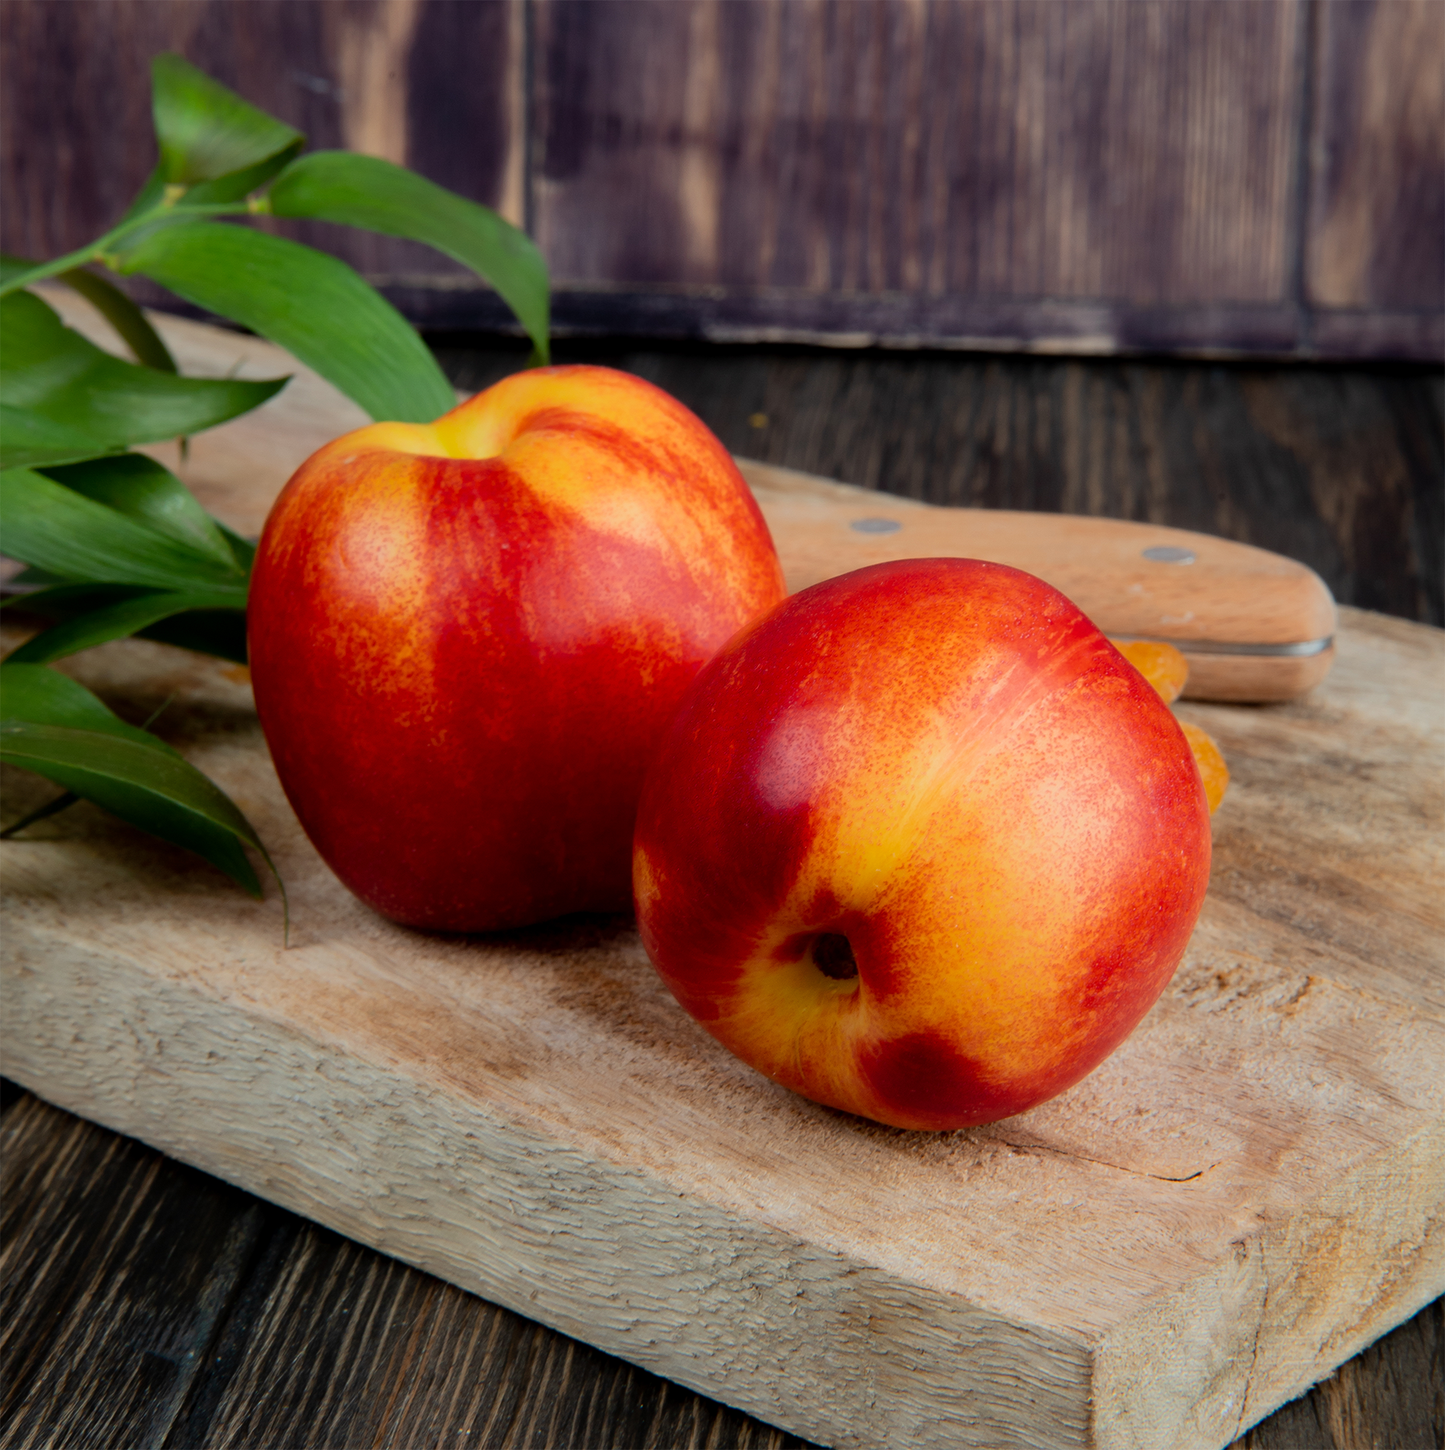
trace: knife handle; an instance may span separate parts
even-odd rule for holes
[[[737,460],[773,533],[790,592],[872,563],[918,557],[972,557],[1022,568],[1058,588],[1112,638],[1162,640],[1180,648],[1191,666],[1184,697],[1219,701],[1264,702],[1292,699],[1322,681],[1332,663],[1337,610],[1329,590],[1313,570],[1278,554],[1213,536],[1151,524],[1083,516],[935,506],[741,458]]]

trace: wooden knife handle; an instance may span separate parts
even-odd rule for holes
[[[1041,577],[1065,593],[1110,636],[1170,641],[1183,651],[1190,664],[1186,698],[1262,702],[1294,698],[1322,680],[1332,664],[1337,610],[1326,585],[1308,566],[1264,550],[1202,534],[1148,524],[1081,516],[934,506],[740,458],[738,465],[755,493],[777,544],[790,591],[871,563],[917,557],[973,557],[1011,565]]]

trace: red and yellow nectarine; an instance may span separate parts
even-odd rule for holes
[[[457,931],[512,927],[574,910],[625,910],[630,901],[630,842],[646,758],[698,669],[739,627],[783,598],[780,568],[765,523],[729,455],[699,420],[677,401],[638,378],[598,367],[552,367],[508,378],[430,425],[377,423],[329,443],[302,466],[276,501],[259,544],[248,610],[250,659],[258,711],[282,784],[312,842],[349,888],[381,913],[409,925]]]
[[[773,1079],[817,1101],[901,1127],[942,1129],[990,1121],[1025,1110],[1077,1082],[1121,1042],[1157,998],[1179,962],[1203,902],[1210,864],[1210,825],[1199,773],[1180,727],[1157,693],[1069,600],[1036,578],[1003,566],[953,558],[882,564],[805,589],[732,641],[689,689],[646,777],[634,840],[634,892],[646,950],[680,1003],[726,1046]]]

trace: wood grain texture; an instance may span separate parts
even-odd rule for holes
[[[6,1372],[0,1396],[0,1443],[10,1450],[66,1444],[133,1450],[254,1450],[375,1445],[405,1447],[463,1442],[489,1450],[526,1445],[633,1447],[637,1450],[791,1450],[801,1442],[339,1237],[144,1147],[21,1094],[0,1130],[6,1168],[6,1207],[0,1231],[0,1303]]]
[[[1222,1445],[1441,1292],[1445,1270],[1437,1233],[1445,1187],[1445,1013],[1439,873],[1441,710],[1420,681],[1439,678],[1443,643],[1438,631],[1350,612],[1335,673],[1311,699],[1266,711],[1197,705],[1184,712],[1219,738],[1235,777],[1217,832],[1216,882],[1181,972],[1142,1028],[1096,1074],[1048,1106],[989,1129],[934,1136],[898,1133],[813,1107],[760,1080],[684,1019],[647,966],[630,923],[603,918],[471,941],[420,937],[383,924],[346,896],[310,850],[281,799],[236,673],[158,645],[128,642],[83,655],[73,669],[132,716],[169,696],[172,738],[238,800],[267,840],[292,892],[293,946],[280,948],[278,901],[257,908],[183,855],[79,807],[6,846],[6,1071],[55,1100],[520,1312],[808,1437],[838,1444]]]
[[[1382,309],[1445,306],[1445,269],[1440,238],[1445,236],[1445,8],[1431,0],[1341,0],[1321,6],[1313,73],[1316,101],[1310,151],[1311,177],[1307,291],[1310,300],[1331,308]]]
[[[148,69],[151,56],[172,49],[306,135],[312,148],[348,147],[416,166],[441,183],[523,220],[519,4],[495,0],[348,0],[337,4],[263,0],[66,0],[6,0],[0,7],[0,156],[6,201],[0,232],[6,252],[45,258],[77,248],[115,224],[155,164]],[[352,229],[313,223],[290,223],[272,228],[336,253],[365,273],[452,277],[464,270],[425,247]],[[128,285],[148,303],[169,295],[141,278]]]
[[[243,1450],[296,1450],[362,1444],[408,1447],[448,1443],[453,1435],[484,1450],[533,1445],[620,1450],[805,1450],[804,1443],[352,1243],[36,1100],[4,1080],[3,1158],[9,1203],[0,1230],[0,1293],[7,1325],[0,1442],[9,1450],[47,1443],[41,1406],[55,1407],[53,1375],[67,1374],[69,1441],[94,1446],[117,1443],[102,1428],[148,1418],[148,1433],[128,1443],[165,1450],[211,1450],[239,1427]],[[1445,1440],[1445,1302],[1438,1301],[1245,1435],[1237,1450],[1429,1450]],[[185,1352],[194,1362],[186,1395],[159,1416],[145,1376],[127,1371],[151,1351],[141,1324],[195,1323],[198,1292],[239,1232],[252,1238],[253,1249],[207,1339],[195,1339]],[[160,1251],[172,1267],[177,1263],[175,1224],[190,1221],[204,1191],[227,1212],[208,1215],[208,1234],[187,1234],[188,1271],[139,1277],[122,1269]],[[76,1320],[68,1305],[104,1303],[119,1279],[128,1313],[90,1312],[88,1355],[77,1365],[63,1328]],[[156,1210],[95,1244],[97,1228],[113,1219],[118,1200],[142,1193]],[[326,1401],[288,1399],[267,1390],[309,1374],[338,1386]],[[46,1271],[38,1276],[24,1267],[43,1257]]]
[[[538,0],[537,21],[538,234],[562,282],[678,282],[845,292],[1132,298],[1135,302],[1280,301],[1286,286],[1293,99],[1300,11],[1294,3],[902,4],[865,0],[774,6],[628,0],[597,7],[584,0]],[[616,196],[627,196],[627,215],[600,227]]]
[[[3,1129],[5,1191],[0,1243],[0,1350],[5,1366],[0,1415],[6,1445],[160,1445],[200,1371],[222,1315],[247,1271],[267,1209],[257,1201],[211,1177],[164,1162],[138,1143],[110,1135],[28,1097],[6,1113]]]
[[[1445,1440],[1445,1301],[1437,1300],[1414,1320],[1349,1363],[1309,1395],[1286,1406],[1237,1441],[1236,1450],[1358,1450],[1358,1446],[1388,1450],[1436,1450]]]
[[[364,0],[296,5],[281,0],[5,0],[0,6],[0,174],[7,200],[0,236],[7,251],[51,256],[97,235],[118,216],[152,164],[146,61],[172,47],[326,145],[391,156],[530,227],[541,241],[559,286],[554,315],[561,331],[1114,352],[1166,351],[1439,359],[1445,349],[1445,187],[1440,180],[1445,28],[1433,0],[1329,4],[1316,0],[1062,0],[805,0],[782,4],[684,0]],[[284,229],[340,252],[426,325],[506,327],[506,309],[455,264],[421,246],[312,223]]]
[[[1177,355],[1221,359],[1408,361],[1436,364],[1445,353],[1445,312],[1303,309],[1296,304],[1254,305],[1137,306],[1113,299],[995,299],[956,294],[932,298],[907,294],[809,293],[775,289],[732,290],[721,287],[560,286],[553,293],[552,327],[555,338],[633,338],[726,344],[791,343],[855,349],[874,347],[911,352],[921,348],[982,353],[1031,353],[1044,356]],[[386,296],[421,328],[520,336],[520,329],[495,295],[417,276],[372,278]]]
[[[463,1437],[469,1445],[700,1447],[721,1441],[758,1450],[782,1450],[803,1442],[674,1386],[324,1230],[301,1225],[204,1431],[207,1446],[251,1450],[259,1444],[428,1445]]]

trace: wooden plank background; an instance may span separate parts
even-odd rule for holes
[[[4,0],[0,5],[0,176],[5,250],[50,256],[92,238],[118,215],[150,168],[147,59],[173,48],[327,146],[345,145],[401,161],[528,226],[545,249],[557,284],[561,331],[1032,348],[1048,351],[1217,351],[1261,355],[1438,359],[1445,351],[1445,11],[1439,0],[616,0]],[[295,233],[336,246],[425,325],[486,328],[506,322],[498,301],[424,247],[301,225]]]

